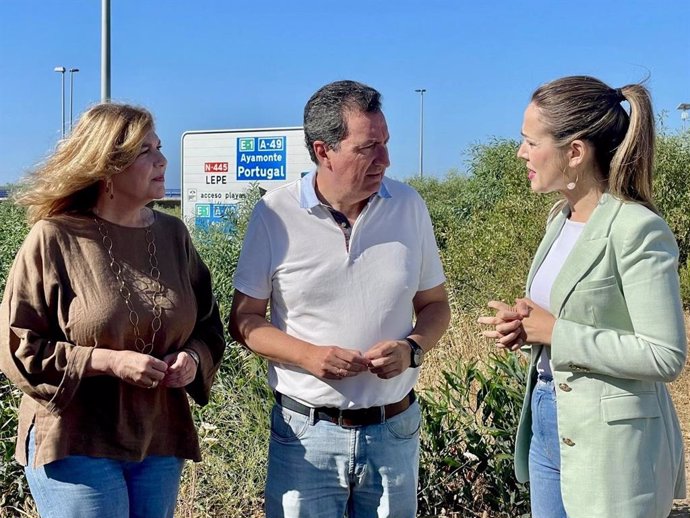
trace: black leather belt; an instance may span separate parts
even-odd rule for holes
[[[359,409],[348,409],[342,410],[332,407],[319,407],[313,408],[302,404],[288,396],[275,392],[275,398],[277,403],[285,408],[306,416],[310,416],[313,409],[315,421],[322,420],[331,422],[339,425],[343,427],[355,427],[376,424],[382,424],[388,419],[393,417],[408,409],[416,399],[415,393],[412,389],[403,399],[395,403],[381,406]]]

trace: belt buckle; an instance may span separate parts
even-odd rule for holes
[[[337,423],[341,428],[349,429],[358,428],[362,426],[359,424],[354,424],[352,423],[353,419],[351,418],[349,419],[343,416],[343,412],[341,409],[338,414]]]
[[[348,429],[354,429],[359,428],[365,425],[367,423],[360,423],[356,417],[347,417],[346,410],[340,409],[337,418],[337,423],[341,428]]]

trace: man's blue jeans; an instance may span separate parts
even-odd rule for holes
[[[32,495],[42,518],[172,518],[175,509],[180,479],[184,460],[176,457],[149,456],[140,462],[126,462],[108,459],[83,456],[70,456],[37,468],[31,467],[34,456],[34,435],[32,430],[28,446],[28,465],[25,472]]]
[[[418,402],[414,402],[407,410],[380,424],[348,428],[326,421],[314,421],[313,416],[305,416],[275,404],[271,416],[271,432],[266,489],[266,518],[339,518],[347,512],[348,518],[412,518],[416,515],[419,454],[419,433],[421,418]]]
[[[553,380],[539,378],[533,390],[531,400],[532,424],[532,436],[529,454],[530,493],[532,518],[567,518],[562,499],[560,480],[560,443],[557,424],[556,394]]]

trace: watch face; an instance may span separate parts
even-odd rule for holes
[[[406,340],[410,346],[411,352],[411,367],[414,368],[419,367],[422,363],[424,351],[413,339],[407,338]]]
[[[412,367],[417,367],[421,365],[423,356],[423,353],[420,347],[416,346],[412,346]]]

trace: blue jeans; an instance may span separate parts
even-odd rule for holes
[[[416,513],[419,454],[419,433],[421,418],[419,406],[415,401],[408,409],[380,424],[349,428],[345,428],[327,421],[314,421],[313,417],[302,415],[275,404],[271,414],[271,438],[269,447],[268,472],[265,495],[267,518],[339,518],[347,512],[348,518],[414,518]]]
[[[70,456],[36,468],[32,467],[34,455],[34,434],[32,429],[28,446],[28,464],[25,468],[26,477],[41,518],[172,518],[175,509],[180,479],[184,460],[176,457],[162,457],[150,456],[139,462],[128,462],[85,456]]]
[[[560,480],[560,443],[557,424],[556,394],[553,380],[548,378],[539,378],[533,390],[531,400],[532,424],[532,437],[530,445],[529,460],[530,493],[532,518],[567,518],[562,499]]]

